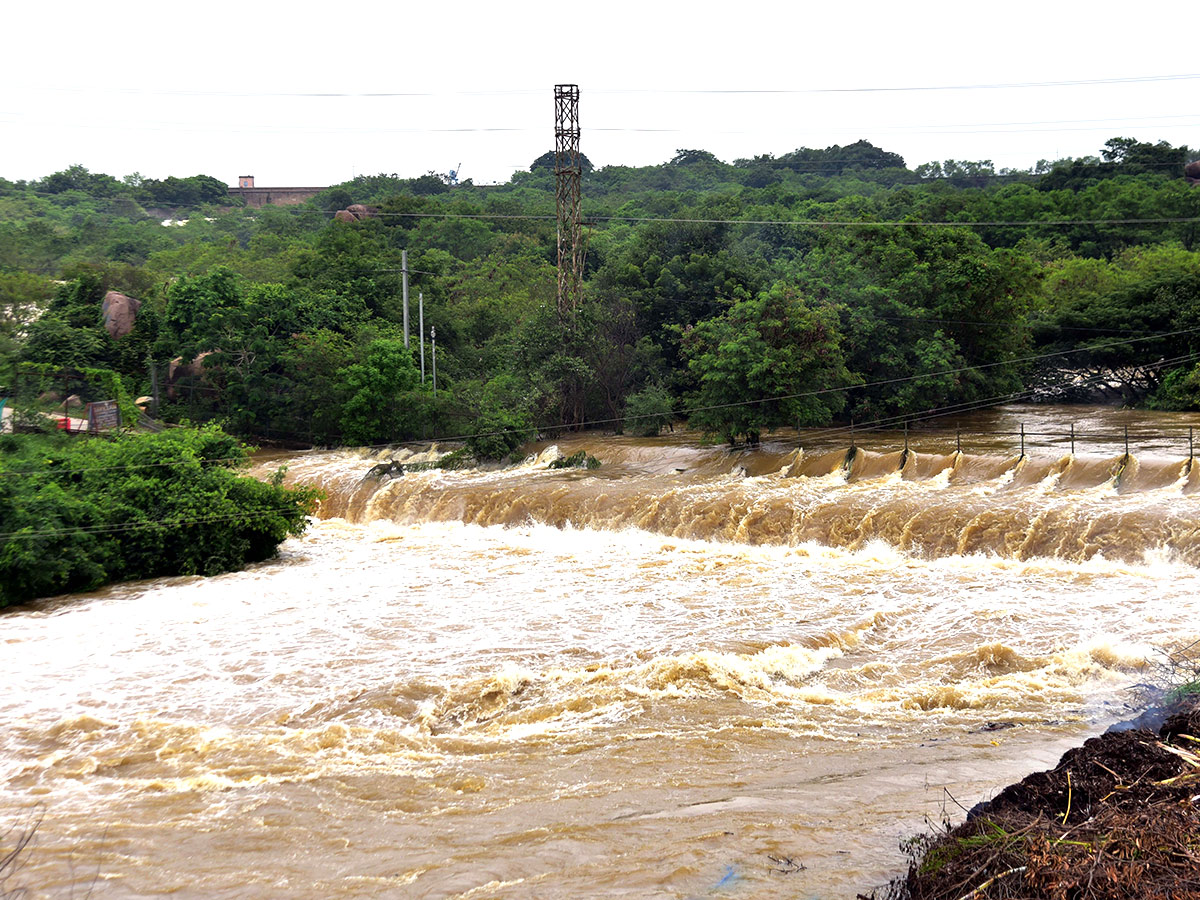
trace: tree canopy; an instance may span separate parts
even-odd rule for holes
[[[1184,146],[1114,136],[1091,157],[1040,162],[1026,170],[999,170],[988,160],[943,159],[915,165],[865,140],[726,162],[702,148],[682,148],[658,166],[596,166],[582,157],[587,249],[581,305],[564,318],[557,309],[554,153],[545,153],[503,185],[479,186],[442,174],[357,176],[300,207],[245,209],[211,176],[119,178],[74,166],[32,182],[0,181],[0,377],[13,382],[16,364],[108,368],[127,380],[130,396],[161,388],[160,414],[174,420],[220,420],[244,435],[327,444],[486,434],[503,436],[485,455],[505,454],[513,440],[553,426],[633,422],[691,410],[690,423],[732,439],[752,439],[772,427],[841,419],[888,420],[943,406],[1020,396],[1047,377],[1046,353],[1060,354],[1055,366],[1151,364],[1173,388],[1152,402],[1186,404],[1195,300],[1200,193],[1182,171],[1195,152]],[[115,340],[102,326],[98,304],[114,288],[142,300],[135,333]],[[402,251],[407,251],[410,286],[408,348],[404,348]],[[1187,332],[1109,349],[1107,335]],[[332,221],[332,213],[358,202],[377,212],[351,222]],[[438,397],[432,393],[433,331],[437,334]]]

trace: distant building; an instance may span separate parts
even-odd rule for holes
[[[269,205],[299,205],[327,189],[327,187],[256,187],[254,175],[243,175],[238,177],[238,187],[227,188],[230,197],[242,197],[248,207],[259,208]]]

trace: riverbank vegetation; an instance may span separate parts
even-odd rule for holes
[[[114,581],[169,575],[217,574],[272,557],[285,537],[301,533],[317,499],[313,489],[281,487],[277,478],[269,483],[238,473],[247,463],[246,447],[213,425],[197,429],[176,429],[157,434],[131,434],[111,440],[74,438],[53,434],[0,434],[0,607],[37,597],[88,589]]]
[[[1067,752],[1054,770],[1032,774],[972,811],[964,823],[908,843],[912,863],[906,877],[895,881],[884,894],[891,900],[983,900],[1013,897],[1090,900],[1148,900],[1152,898],[1191,898],[1200,896],[1200,814],[1200,695],[1178,693],[1160,728],[1111,731]]]
[[[544,156],[500,186],[460,185],[448,177],[359,176],[298,207],[250,209],[236,205],[206,176],[157,180],[96,174],[77,166],[32,182],[0,182],[0,392],[43,396],[56,385],[30,367],[112,370],[131,396],[159,394],[157,416],[168,421],[218,421],[241,436],[316,444],[375,444],[435,437],[497,436],[484,451],[502,455],[527,436],[590,423],[650,433],[681,416],[722,439],[752,441],[775,426],[890,421],[953,405],[964,407],[1038,396],[1200,409],[1200,189],[1183,176],[1189,148],[1114,137],[1095,156],[998,171],[988,162],[947,160],[910,167],[901,157],[866,142],[723,162],[703,150],[683,150],[659,166],[586,165],[583,184],[587,253],[581,304],[566,317],[556,310],[554,175]],[[120,291],[141,301],[132,331],[118,335],[101,311],[107,291]],[[403,250],[410,275],[409,341],[403,332]]]

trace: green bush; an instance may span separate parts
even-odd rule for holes
[[[580,450],[575,453],[565,457],[561,457],[553,461],[549,464],[548,468],[553,469],[580,468],[593,469],[601,467],[601,462],[597,458],[586,453],[586,451]]]
[[[478,460],[502,460],[523,444],[532,439],[534,432],[523,413],[493,407],[484,411],[473,423],[473,434],[466,439],[466,447]]]
[[[1174,411],[1195,410],[1200,409],[1200,365],[1192,368],[1180,368],[1170,371],[1148,403],[1149,408]]]
[[[673,420],[672,399],[668,391],[660,384],[650,384],[642,390],[629,396],[626,401],[625,414],[622,424],[622,430],[634,435],[648,437],[656,436],[666,427],[670,426]]]
[[[155,434],[126,436],[112,441],[55,435],[0,435],[0,606],[59,593],[90,589],[109,582],[167,575],[216,574],[272,557],[285,537],[302,533],[318,493],[307,488],[291,489],[238,474],[247,462],[246,447],[216,427],[181,429]]]

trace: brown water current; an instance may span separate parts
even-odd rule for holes
[[[33,897],[130,897],[699,898],[853,897],[903,868],[899,840],[986,797],[1124,715],[1147,656],[1200,638],[1200,500],[1183,417],[1043,406],[978,413],[932,430],[892,435],[783,434],[751,453],[703,445],[694,434],[648,439],[583,434],[536,447],[524,464],[491,471],[413,471],[395,479],[363,479],[374,461],[435,459],[436,454],[329,451],[289,455],[289,479],[326,488],[320,520],[275,561],[218,578],[157,580],[44,603],[0,617],[0,807],[12,822],[40,815],[38,838],[7,887],[28,886]],[[583,448],[603,461],[597,470],[547,470],[548,459]],[[1135,436],[1128,455],[1109,438],[1127,423]],[[1076,454],[1060,433],[1076,423]],[[1021,455],[1019,424],[1031,433]]]

